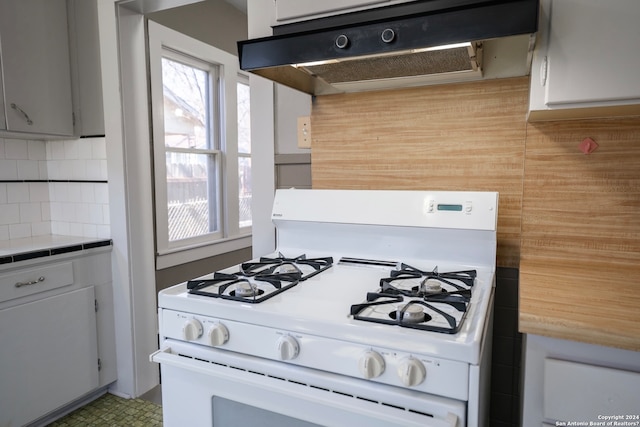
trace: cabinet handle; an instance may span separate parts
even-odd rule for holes
[[[25,286],[37,284],[37,283],[45,281],[45,277],[44,276],[40,276],[38,279],[26,282],[17,282],[15,285],[16,288],[19,288]]]
[[[30,118],[27,113],[14,103],[11,103],[11,108],[22,114],[26,120],[28,125],[33,125],[33,121]]]

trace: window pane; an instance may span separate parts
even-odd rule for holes
[[[214,154],[203,154],[166,152],[168,223],[169,241],[175,241],[218,231],[217,204],[217,188],[214,178],[208,179],[216,176]]]
[[[208,73],[203,70],[162,57],[165,141],[165,146],[170,147],[206,149],[211,148],[208,142],[210,139],[207,134],[208,101]]]
[[[247,227],[252,225],[251,199],[252,195],[251,178],[251,157],[239,157],[239,189],[240,187],[239,196],[239,227]]]
[[[250,118],[250,94],[249,85],[245,82],[240,81],[237,85],[237,103],[238,127],[239,181],[239,227],[248,227],[252,225],[251,204],[251,197],[252,193],[251,184],[251,141]]]
[[[249,85],[241,82],[237,83],[237,100],[238,106],[237,110],[238,122],[238,153],[247,154],[251,154],[251,143],[250,120],[250,104]]]

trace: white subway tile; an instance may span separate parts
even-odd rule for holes
[[[24,160],[28,159],[28,155],[27,142],[23,140],[11,139],[5,139],[5,159]]]
[[[100,178],[98,179],[106,181],[108,180],[108,169],[107,160],[99,160],[100,164]]]
[[[95,196],[94,185],[96,184],[90,183],[81,183],[80,186],[82,197],[82,202],[87,203],[94,203],[95,201]]]
[[[47,143],[44,141],[28,141],[27,147],[28,151],[28,160],[47,160],[47,149],[46,151]]]
[[[67,201],[67,188],[66,183],[55,182],[51,182],[49,185],[49,197],[51,202],[62,202]]]
[[[28,183],[29,189],[29,197],[31,202],[45,202],[49,201],[49,187],[48,183],[44,182],[34,182],[32,183]]]
[[[0,225],[5,225],[21,223],[20,222],[19,204],[7,204],[3,205],[1,210],[0,208]]]
[[[102,205],[103,212],[103,216],[104,224],[110,224],[110,214],[109,205]]]
[[[48,179],[48,163],[45,159],[44,161],[38,161],[39,179],[45,180]]]
[[[17,160],[17,165],[18,179],[23,180],[35,180],[39,179],[38,160]]]
[[[18,179],[17,164],[16,160],[6,160],[2,159],[0,162],[0,180],[14,180]]]
[[[7,202],[11,204],[12,203],[18,203],[29,202],[29,188],[28,183],[7,183]]]
[[[86,179],[91,180],[100,180],[101,178],[100,165],[100,160],[87,160],[86,162],[86,166],[87,172]]]
[[[89,205],[85,203],[76,203],[75,206],[76,212],[75,217],[77,222],[84,224],[90,223]]]
[[[89,219],[88,223],[95,224],[104,224],[103,212],[102,205],[93,203],[88,205],[89,209]]]
[[[47,201],[48,202],[43,202],[40,204],[41,206],[42,217],[43,221],[51,221],[51,203]]]
[[[17,239],[31,237],[31,224],[10,224],[9,227],[9,231],[10,239]]]
[[[53,158],[52,153],[52,148],[53,142],[51,141],[46,141],[45,144],[46,154],[46,158],[47,160],[51,160]]]
[[[92,224],[83,224],[83,231],[82,233],[83,237],[93,238],[97,238],[98,237],[97,230],[97,226]]]
[[[104,183],[96,183],[95,185],[94,183],[95,198],[95,202],[97,203],[108,204],[109,202],[108,188],[108,184]]]
[[[52,156],[47,159],[54,160],[64,160],[65,156],[64,141],[50,141],[51,149],[51,155]]]
[[[0,241],[4,241],[9,240],[9,227],[6,225],[0,225]]]
[[[86,180],[88,175],[88,167],[87,162],[90,162],[90,160],[71,160],[71,165],[72,175],[71,179],[78,180]]]
[[[42,222],[42,215],[40,203],[19,203],[20,211],[20,223],[24,224],[25,223]]]
[[[47,163],[47,171],[48,179],[54,180],[61,179],[61,174],[60,172],[61,168],[60,166],[61,162],[57,160],[49,160]]]
[[[47,221],[42,221],[44,222],[36,222],[31,224],[31,230],[32,236],[41,236],[51,234],[51,222]]]
[[[104,137],[98,137],[100,138],[95,138],[91,140],[92,150],[92,158],[94,159],[107,160],[106,149],[106,141]]]
[[[65,159],[70,160],[78,159],[79,157],[79,153],[78,146],[79,140],[68,140],[64,141],[64,151]]]
[[[86,140],[80,140],[78,146],[78,158],[87,160],[92,158],[93,153],[92,152],[92,144],[90,141]]]
[[[59,202],[51,202],[50,205],[50,210],[51,220],[59,222],[59,221],[63,221],[63,203]]]
[[[7,184],[5,183],[0,183],[0,205],[8,203],[7,202]]]
[[[68,201],[75,203],[81,203],[83,200],[83,196],[81,190],[81,183],[75,183],[74,182],[65,184],[67,186],[68,190]]]
[[[109,238],[111,237],[111,233],[110,226],[106,225],[99,225],[95,228],[97,228],[98,238]]]
[[[75,223],[69,223],[69,235],[74,236],[83,236],[84,229],[83,228],[83,224]]]
[[[58,222],[52,222],[52,234],[62,235],[67,236],[71,235],[70,232],[70,227],[68,222],[60,221],[56,221]]]
[[[72,223],[76,221],[76,213],[75,204],[69,203],[63,203],[62,206],[62,220],[66,222]]]

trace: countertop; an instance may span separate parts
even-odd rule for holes
[[[89,249],[99,247],[112,245],[111,239],[107,238],[94,238],[54,235],[42,236],[4,241],[0,241],[0,264],[6,264],[43,257]]]

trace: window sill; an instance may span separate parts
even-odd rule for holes
[[[159,270],[214,256],[220,255],[225,253],[250,247],[252,243],[252,236],[249,234],[236,237],[220,240],[214,242],[167,250],[158,253],[156,257],[156,270]]]

